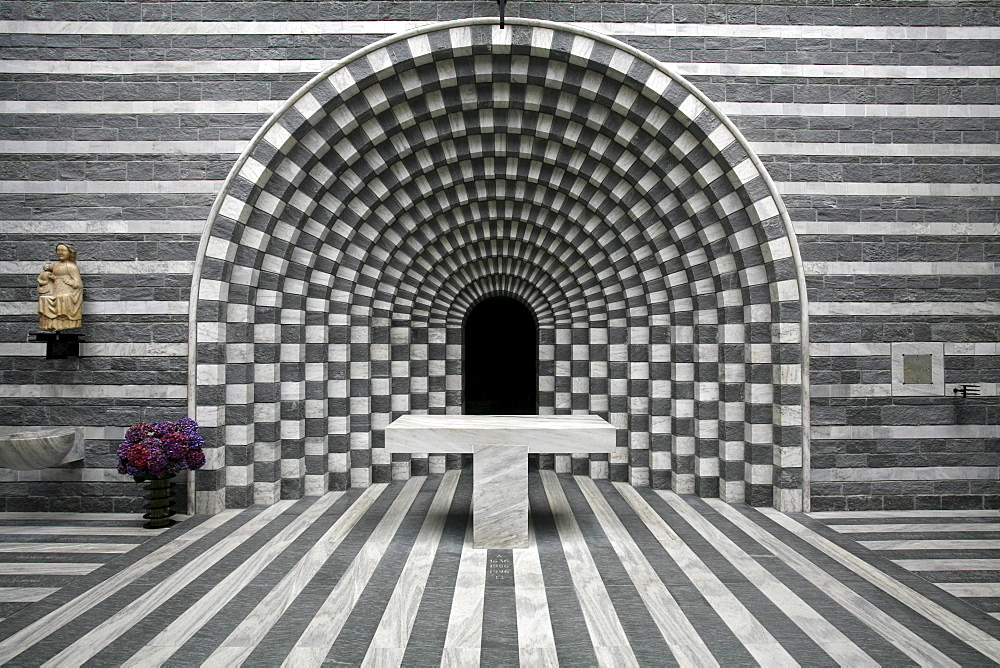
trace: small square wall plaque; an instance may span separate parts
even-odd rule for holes
[[[932,365],[933,355],[928,354],[911,355],[903,354],[903,385],[927,385],[933,383],[933,378]]]
[[[892,371],[892,396],[942,396],[944,391],[943,366],[943,343],[938,342],[916,343],[891,343]]]

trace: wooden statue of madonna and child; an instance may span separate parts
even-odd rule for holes
[[[61,359],[78,355],[80,334],[63,331],[82,327],[83,284],[79,268],[76,262],[76,249],[72,244],[61,243],[56,246],[57,262],[46,263],[37,279],[39,326],[43,331],[35,334],[36,340],[47,342],[47,358]]]

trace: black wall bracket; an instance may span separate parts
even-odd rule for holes
[[[83,338],[83,334],[63,331],[42,331],[29,333],[29,341],[46,343],[46,359],[66,359],[70,357],[79,357],[79,344]]]
[[[963,384],[953,389],[953,393],[957,395],[961,394],[965,398],[972,396],[980,396],[981,392],[981,387],[977,384]]]

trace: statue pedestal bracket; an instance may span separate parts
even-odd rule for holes
[[[79,345],[84,335],[75,332],[57,331],[40,331],[30,333],[29,341],[36,342],[44,341],[46,345],[46,359],[66,359],[70,357],[79,357]]]

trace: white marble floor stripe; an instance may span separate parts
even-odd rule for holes
[[[592,555],[573,515],[571,507],[560,485],[557,474],[549,470],[541,470],[540,475],[555,522],[569,569],[599,665],[604,666],[638,666],[637,660],[605,587]]]
[[[627,530],[592,480],[581,476],[573,477],[598,520],[612,547],[624,566],[638,593],[679,665],[683,667],[718,666],[717,661],[678,603],[670,593]],[[779,665],[798,665],[786,654],[788,661]]]
[[[358,522],[387,488],[387,484],[374,484],[366,489],[303,556],[281,580],[254,608],[204,662],[204,666],[228,666],[240,664],[248,657],[336,550]]]
[[[445,473],[401,573],[363,661],[363,666],[380,668],[400,665],[407,646],[420,603],[440,541],[449,509],[454,498],[461,471],[452,470]]]
[[[559,665],[557,653],[534,527],[529,518],[529,548],[513,550],[513,564],[517,623],[519,662],[525,666],[554,667]]]
[[[238,515],[240,510],[228,510],[211,517],[130,565],[110,579],[106,580],[8,637],[0,641],[0,664],[7,662],[44,639],[120,590],[127,587],[165,561],[217,529]]]
[[[995,570],[1000,571],[1000,559],[942,558],[944,559],[902,559],[892,560],[896,564],[913,572],[932,571],[958,571]]]
[[[470,518],[463,543],[453,600],[451,606],[441,666],[449,668],[460,668],[464,666],[479,665],[481,650],[487,555],[487,550],[473,548],[473,526]]]
[[[759,563],[749,554],[673,492],[657,491],[658,495],[686,522],[708,540],[714,549],[724,557],[827,654],[840,664],[847,666],[877,666],[875,661],[835,626]],[[750,536],[759,543],[756,537]]]
[[[0,575],[73,576],[79,576],[86,575],[105,564],[99,563],[67,563],[45,562],[40,563],[34,562],[0,562]]]
[[[792,518],[773,509],[763,508],[760,512],[808,543],[828,555],[957,638],[994,661],[1000,661],[1000,641],[933,601],[913,590]]]
[[[282,665],[286,668],[298,668],[302,666],[321,666],[326,660],[329,652],[343,628],[383,555],[425,481],[426,477],[412,477],[394,501],[365,544],[298,639]]]
[[[620,494],[657,540],[663,549],[684,573],[753,657],[762,666],[790,666],[799,664],[716,575],[649,505],[636,489],[627,483],[613,483],[615,489]]]
[[[840,533],[944,533],[967,532],[1000,532],[1000,523],[936,523],[874,524],[829,524],[828,526]]]
[[[809,582],[820,588],[824,593],[856,617],[881,635],[916,662],[922,664],[956,666],[956,663],[905,625],[839,581],[789,546],[727,504],[710,500],[711,506],[754,540],[778,557]]]
[[[328,492],[313,503],[265,544],[222,580],[209,592],[179,616],[143,647],[138,650],[124,665],[139,668],[162,665],[186,642],[198,632],[206,622],[218,613],[274,560],[282,554],[289,546],[342,496],[345,492]]]
[[[674,530],[656,513],[635,489],[632,485],[625,483],[611,483],[619,493],[662,545],[681,540]]]
[[[123,554],[141,545],[140,543],[68,543],[22,542],[5,542],[0,544],[0,553],[62,553],[69,554],[73,553],[100,554]]]
[[[978,539],[928,539],[924,540],[916,539],[907,539],[903,540],[874,540],[868,541],[862,540],[858,541],[860,545],[874,551],[907,550],[1000,550],[1000,540]]]
[[[236,549],[247,539],[279,517],[295,502],[287,499],[267,507],[248,521],[218,542],[196,559],[147,590],[109,618],[100,623],[81,638],[68,646],[45,663],[44,666],[79,665],[91,659],[105,647],[128,631],[138,619],[143,619],[231,552]]]
[[[1000,582],[983,583],[979,582],[972,583],[968,582],[958,583],[942,583],[938,582],[936,586],[955,596],[962,598],[976,598],[985,597],[996,598],[1000,597]]]
[[[78,526],[0,526],[0,536],[5,535],[10,536],[19,535],[94,536],[132,536],[148,538],[163,533],[166,529],[146,529],[139,527]]]
[[[36,602],[46,597],[59,590],[59,588],[6,587],[0,587],[0,603]]]

